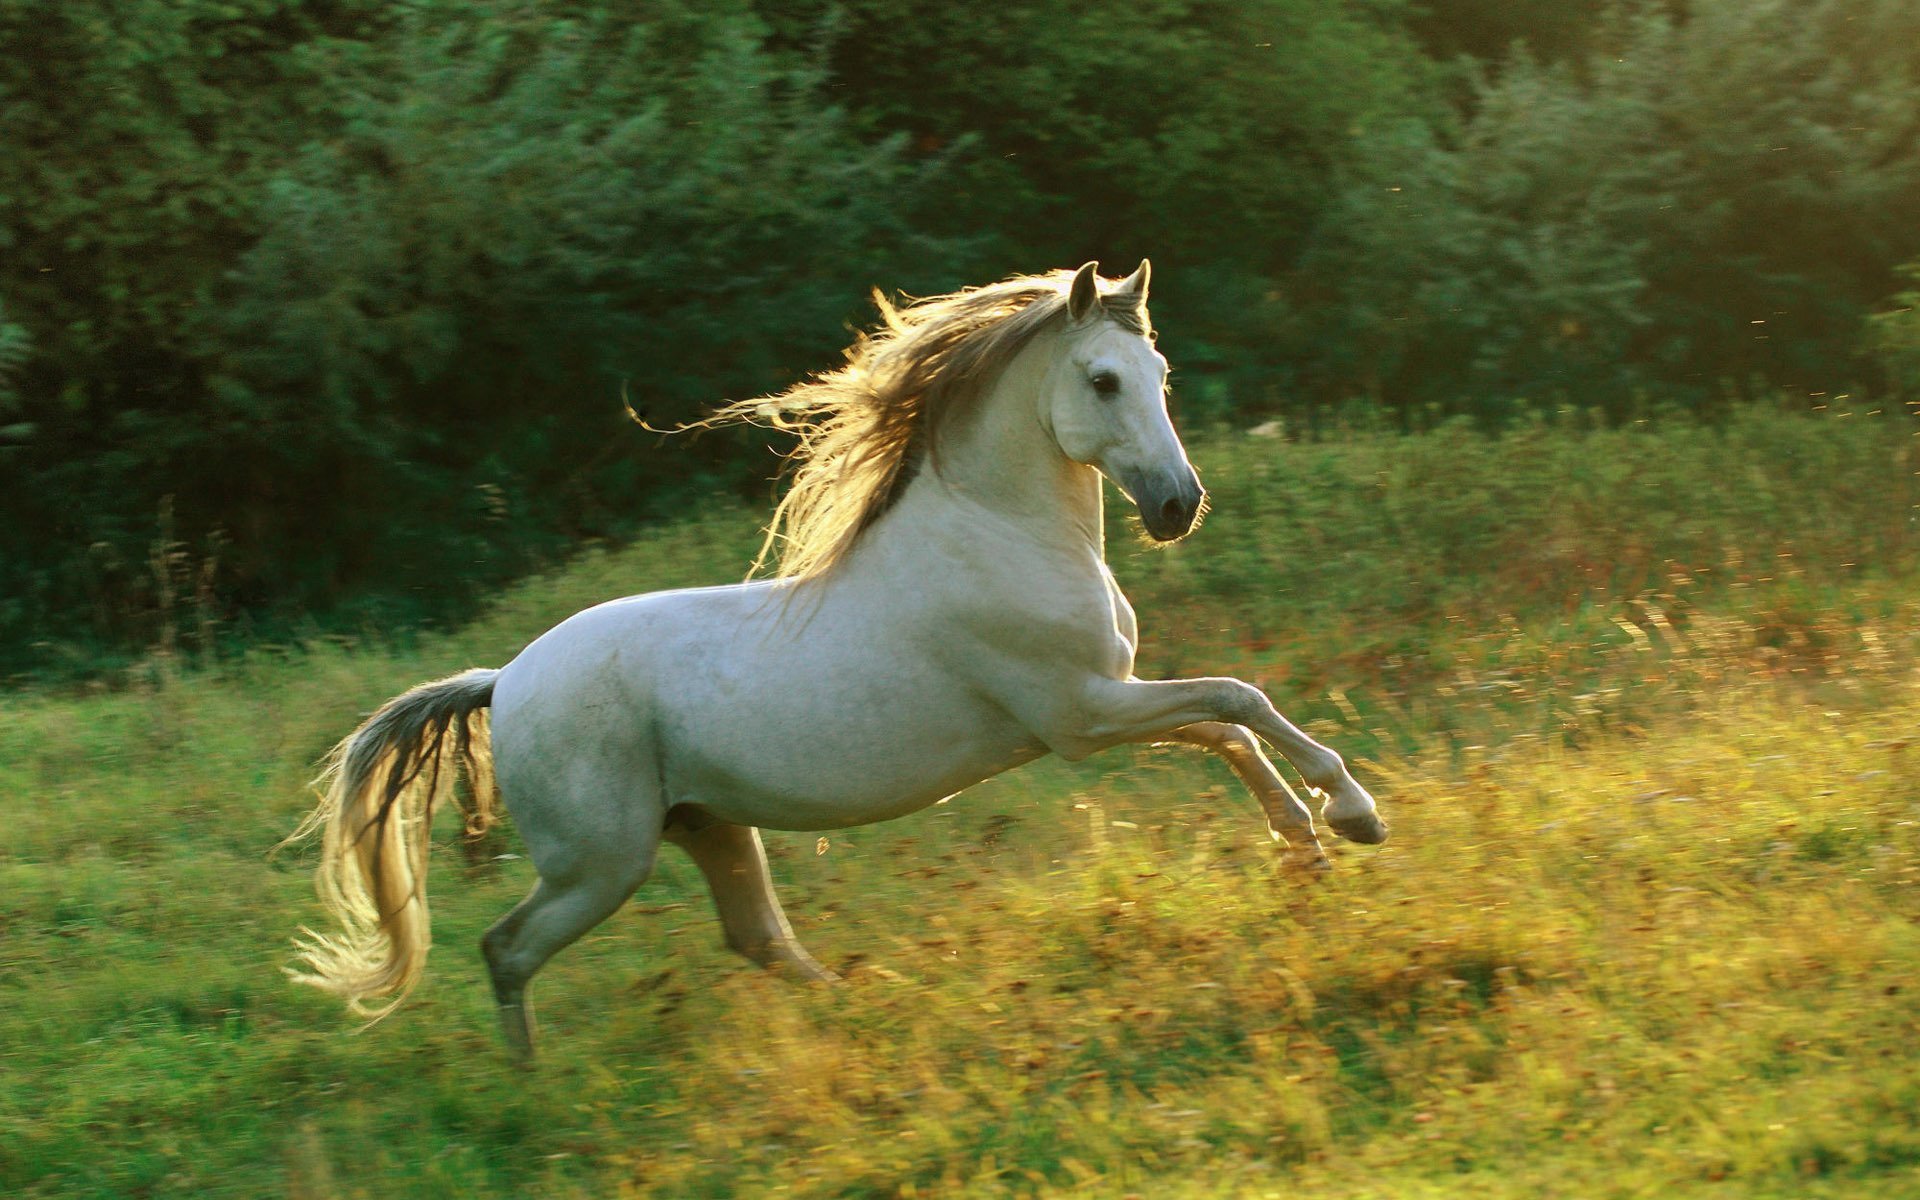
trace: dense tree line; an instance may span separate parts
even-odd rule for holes
[[[84,662],[172,631],[308,618],[385,624],[450,612],[499,578],[728,488],[765,489],[767,454],[738,433],[662,444],[627,421],[622,401],[663,422],[830,365],[870,285],[922,293],[1097,257],[1118,268],[1150,254],[1188,411],[1225,420],[1351,404],[1498,417],[1517,402],[1708,407],[1761,388],[1890,387],[1915,369],[1909,264],[1920,247],[1920,10],[1905,0],[1674,0],[1660,5],[1492,5],[1483,0],[1169,0],[981,6],[926,0],[534,0],[486,7],[447,0],[0,0],[0,672]]]

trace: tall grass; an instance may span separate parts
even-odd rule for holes
[[[557,618],[612,594],[733,577],[752,552],[757,514],[725,509],[512,590],[474,624],[407,642],[268,650],[89,694],[16,693],[0,701],[0,789],[13,798],[0,858],[0,1189],[9,1195],[793,1195],[1906,1196],[1920,1183],[1920,1062],[1912,1058],[1920,977],[1920,619],[1912,426],[1889,417],[1745,415],[1724,427],[1530,428],[1491,439],[1462,428],[1305,444],[1220,433],[1194,440],[1216,511],[1190,544],[1150,553],[1117,535],[1113,552],[1148,633],[1142,672],[1238,671],[1359,762],[1396,825],[1387,847],[1337,851],[1338,872],[1317,885],[1278,870],[1254,806],[1216,763],[1169,749],[1122,749],[1075,767],[1046,761],[892,825],[769,841],[799,934],[848,984],[803,990],[744,968],[722,951],[693,867],[669,854],[633,906],[563,955],[538,980],[547,1058],[531,1077],[509,1070],[495,1040],[475,939],[530,883],[523,861],[468,862],[448,828],[435,870],[437,952],[410,1006],[368,1033],[276,973],[294,926],[315,917],[308,860],[264,856],[304,809],[311,763],[370,706],[427,675],[504,658]]]

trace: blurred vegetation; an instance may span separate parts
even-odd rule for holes
[[[1902,267],[1902,274],[1911,286],[1894,297],[1894,307],[1871,317],[1870,340],[1872,347],[1879,355],[1887,375],[1895,381],[1903,395],[1920,395],[1920,260]]]
[[[873,284],[920,294],[1100,257],[1114,268],[1156,258],[1160,317],[1188,420],[1249,425],[1275,417],[1310,439],[1361,407],[1407,426],[1460,415],[1488,425],[1574,404],[1620,423],[1661,408],[1720,414],[1732,401],[1777,393],[1885,396],[1915,384],[1911,281],[1896,268],[1920,259],[1920,11],[1905,0],[1673,0],[1659,4],[1490,5],[1482,0],[1270,0],[980,7],[909,0],[539,0],[499,7],[440,0],[0,0],[0,591],[0,676],[74,677],[129,663],[170,629],[186,644],[405,627],[463,612],[505,578],[730,493],[765,502],[768,455],[740,433],[661,443],[625,421],[621,400],[664,422],[831,365]]]
[[[1319,882],[1283,874],[1257,808],[1220,764],[1176,748],[1126,747],[1075,765],[1043,760],[908,819],[831,835],[769,834],[772,865],[800,938],[847,983],[796,988],[725,953],[697,870],[670,849],[633,905],[558,958],[536,983],[546,1058],[531,1077],[505,1064],[476,939],[532,882],[523,859],[474,861],[451,820],[438,831],[431,885],[437,949],[409,1005],[361,1034],[336,1003],[279,976],[293,928],[316,917],[310,847],[264,858],[302,813],[313,761],[373,705],[421,679],[505,657],[558,618],[636,587],[699,584],[737,573],[756,548],[759,504],[719,504],[505,589],[474,622],[396,647],[386,637],[205,658],[184,638],[127,687],[22,691],[0,706],[0,790],[20,797],[0,858],[0,1190],[9,1196],[1140,1196],[1904,1198],[1920,1183],[1920,774],[1920,549],[1912,420],[1838,405],[1821,414],[1744,410],[1725,422],[1606,423],[1555,413],[1496,434],[1456,421],[1419,434],[1348,428],[1310,444],[1220,427],[1190,439],[1219,505],[1192,540],[1149,551],[1116,516],[1111,557],[1141,611],[1145,670],[1222,669],[1259,681],[1297,721],[1350,756],[1396,829],[1383,848],[1332,847],[1338,869]]]

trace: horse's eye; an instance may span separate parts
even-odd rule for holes
[[[1091,383],[1097,393],[1105,397],[1113,396],[1119,391],[1120,381],[1114,373],[1107,371],[1101,371],[1091,376]]]

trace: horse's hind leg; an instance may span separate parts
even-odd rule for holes
[[[696,820],[677,820],[664,831],[665,839],[681,847],[696,863],[710,887],[728,947],[757,963],[807,981],[832,981],[838,977],[819,964],[799,945],[775,895],[758,829],[752,827]]]
[[[515,1060],[525,1063],[532,1059],[534,1026],[526,989],[531,977],[554,955],[609,916],[629,898],[650,872],[654,846],[634,847],[635,853],[621,856],[597,855],[557,878],[542,876],[529,895],[482,936],[482,950],[489,968],[503,1033]]]
[[[1256,737],[1246,727],[1224,722],[1200,722],[1179,728],[1168,735],[1171,739],[1204,748],[1222,757],[1264,807],[1272,837],[1293,849],[1300,865],[1321,869],[1329,865],[1316,833],[1311,813],[1264,754]]]

